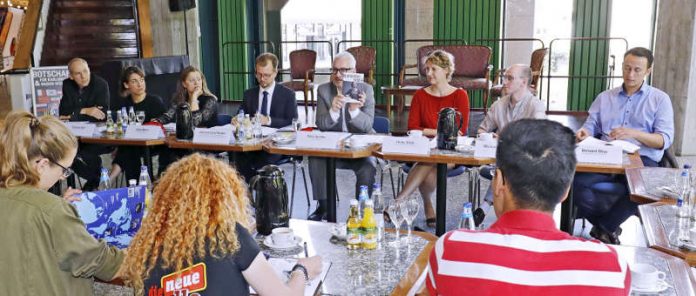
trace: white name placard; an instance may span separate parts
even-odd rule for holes
[[[476,139],[474,146],[474,157],[487,158],[495,158],[498,141],[494,139],[490,140],[486,140]]]
[[[129,125],[124,135],[124,139],[135,139],[150,140],[162,138],[165,136],[162,130],[159,126],[147,125]]]
[[[384,137],[382,145],[382,152],[385,153],[407,154],[422,155],[430,155],[430,140],[426,137],[390,137]]]
[[[195,143],[208,144],[212,144],[227,145],[231,143],[233,135],[232,129],[226,128],[194,128],[194,136],[192,142]]]
[[[350,136],[350,133],[336,132],[325,132],[313,131],[311,132],[301,131],[297,132],[296,141],[296,147],[299,148],[326,149],[337,149],[342,140]]]
[[[66,127],[77,137],[93,137],[96,128],[96,124],[84,122],[69,122],[65,123]]]
[[[606,145],[596,146],[584,145],[582,146],[577,146],[575,150],[576,157],[578,162],[587,163],[595,163],[608,164],[621,165],[623,161],[623,151],[621,147],[615,146]]]

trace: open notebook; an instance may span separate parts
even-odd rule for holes
[[[609,145],[614,146],[621,147],[624,152],[629,153],[634,153],[641,148],[639,146],[630,142],[622,140],[614,140],[609,142],[605,141],[592,137],[588,137],[582,141],[577,145],[582,146],[596,146]]]
[[[282,281],[287,281],[289,273],[293,266],[297,263],[297,259],[293,258],[271,258],[267,260],[272,266],[275,272]],[[325,278],[330,268],[332,263],[324,259],[322,263],[322,271],[317,277],[310,281],[305,289],[305,296],[315,295],[318,289]],[[256,291],[250,286],[249,288],[250,294],[257,295]]]

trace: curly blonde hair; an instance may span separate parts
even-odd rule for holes
[[[152,207],[129,247],[127,256],[124,262],[126,282],[135,289],[137,295],[144,295],[144,281],[157,264],[161,264],[163,269],[179,270],[194,263],[194,258],[204,258],[208,255],[218,259],[236,253],[240,247],[235,229],[236,223],[249,228],[250,218],[247,208],[249,204],[246,185],[236,171],[228,165],[216,159],[198,154],[193,154],[182,159],[171,165],[159,181],[154,190]]]

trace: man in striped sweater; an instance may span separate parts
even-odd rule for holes
[[[494,208],[499,220],[486,231],[479,232],[456,230],[448,232],[438,240],[430,256],[427,286],[431,295],[607,295],[628,295],[630,288],[630,275],[626,262],[620,259],[614,249],[600,242],[573,237],[557,229],[552,216],[554,208],[567,197],[575,170],[575,137],[572,131],[558,123],[546,120],[521,119],[506,126],[500,134],[496,155],[497,168],[493,180]]]

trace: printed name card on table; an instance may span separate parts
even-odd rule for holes
[[[232,129],[226,128],[194,128],[194,136],[192,142],[195,143],[208,144],[212,144],[227,145],[231,143],[233,135]]]
[[[474,157],[481,158],[495,158],[498,141],[495,139],[490,140],[486,140],[476,139],[474,146]]]
[[[384,137],[382,145],[382,152],[385,153],[405,154],[424,155],[430,155],[430,140],[426,137],[393,137]]]
[[[301,131],[297,132],[296,141],[296,147],[299,148],[327,149],[336,149],[340,147],[341,141],[350,136],[350,133],[336,132],[323,132],[313,131],[311,132]]]
[[[96,125],[92,123],[84,122],[66,122],[65,124],[68,129],[77,137],[91,137],[95,134]]]
[[[623,151],[621,147],[608,145],[578,145],[575,150],[576,157],[578,162],[585,163],[597,163],[606,164],[621,165],[623,161]]]
[[[126,139],[154,140],[155,139],[163,138],[164,134],[161,127],[152,125],[129,125],[125,132],[124,137]]]

